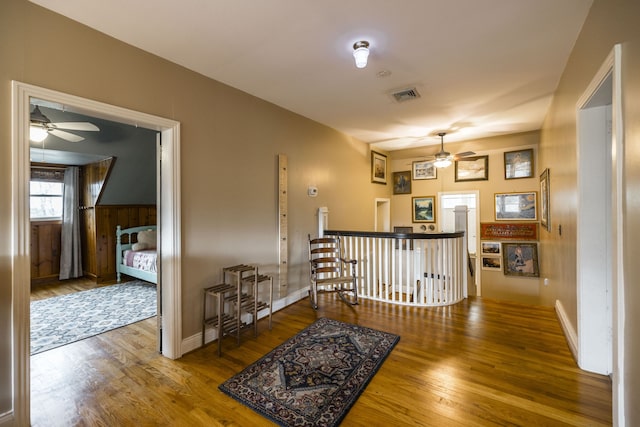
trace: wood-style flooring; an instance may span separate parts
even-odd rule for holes
[[[36,355],[31,358],[31,417],[33,426],[250,426],[272,425],[268,420],[219,391],[218,385],[320,317],[327,317],[399,334],[400,341],[343,421],[343,426],[589,426],[612,425],[611,381],[608,377],[579,370],[571,355],[553,309],[500,302],[472,297],[454,306],[435,308],[406,308],[363,300],[359,306],[352,309],[328,293],[320,297],[319,311],[314,311],[305,299],[274,314],[272,331],[268,330],[266,320],[261,320],[258,339],[248,332],[238,348],[232,337],[223,339],[223,357],[217,357],[215,342],[175,360],[166,359],[155,351],[155,319],[150,319],[91,338]]]

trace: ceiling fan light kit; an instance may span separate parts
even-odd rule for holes
[[[357,68],[366,68],[369,54],[369,41],[359,41],[353,44],[353,48],[354,50],[353,55],[355,60],[355,64]]]
[[[37,104],[30,114],[30,140],[36,142],[41,142],[45,140],[49,134],[53,135],[70,142],[79,142],[85,139],[84,137],[61,129],[80,131],[99,131],[100,129],[92,123],[86,122],[68,122],[52,123],[50,119],[41,112]]]
[[[44,141],[47,137],[48,133],[46,129],[42,127],[31,125],[29,131],[29,137],[31,141],[36,142],[40,142]]]
[[[448,152],[444,150],[443,139],[446,134],[445,132],[441,132],[437,134],[441,139],[441,150],[435,154],[434,166],[437,168],[445,168],[451,165],[453,161],[463,157],[472,156],[476,154],[470,151],[462,153],[459,153],[453,156]]]
[[[447,157],[439,157],[441,158],[436,158],[436,160],[434,162],[434,166],[437,168],[445,168],[451,165],[452,161]]]

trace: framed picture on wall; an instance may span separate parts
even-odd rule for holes
[[[376,183],[383,184],[387,184],[387,156],[383,154],[373,151],[371,151],[371,182]]]
[[[437,169],[435,166],[434,161],[412,161],[412,176],[413,180],[418,180],[437,179]]]
[[[468,181],[488,180],[488,155],[483,156],[478,156],[462,158],[455,161],[455,182]]]
[[[402,171],[400,172],[393,172],[393,194],[411,194],[411,171]]]
[[[547,231],[551,232],[550,217],[549,219],[550,213],[549,201],[550,199],[550,181],[549,170],[547,167],[540,176],[540,223]]]
[[[495,220],[537,220],[537,192],[533,191],[534,192],[510,193],[499,193],[495,194]]]
[[[501,247],[500,242],[496,241],[481,241],[481,254],[484,255],[497,256],[501,255]]]
[[[413,222],[421,222],[426,223],[431,222],[435,222],[435,196],[423,196],[421,197],[412,197],[412,218]]]
[[[502,269],[502,259],[501,257],[491,256],[483,256],[481,257],[482,265],[482,269],[485,270],[501,271]]]
[[[537,243],[503,243],[503,266],[505,275],[539,277],[538,255],[537,250]]]
[[[505,179],[511,179],[528,178],[533,177],[534,169],[533,149],[527,149],[523,150],[504,152],[504,169]]]

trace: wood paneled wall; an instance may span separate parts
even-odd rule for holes
[[[81,175],[83,190],[81,196],[81,203],[87,207],[92,207],[98,204],[105,184],[109,176],[115,161],[114,156],[100,161],[86,165],[81,167]]]
[[[97,206],[93,209],[84,209],[82,216],[85,241],[83,243],[83,267],[86,275],[99,282],[114,280],[116,276],[115,259],[116,238],[115,234],[117,224],[124,228],[157,224],[156,205],[118,205],[116,206]]]
[[[124,228],[157,224],[156,205],[116,205],[102,206],[98,205],[103,188],[116,158],[110,158],[80,167],[80,175],[82,184],[80,213],[82,241],[82,260],[84,275],[98,282],[115,280],[116,276],[115,262],[116,238],[115,234],[117,224]],[[58,279],[60,269],[61,221],[31,222],[31,275],[32,283],[46,282]]]
[[[60,221],[40,221],[31,223],[30,250],[31,275],[32,283],[40,283],[58,280],[60,268],[61,229],[62,225]]]

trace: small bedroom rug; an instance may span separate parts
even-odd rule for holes
[[[106,286],[93,289],[31,302],[31,355],[58,347],[142,320],[155,316],[157,308],[156,291],[156,285],[141,281],[133,281],[124,283]]]
[[[321,318],[295,336],[277,347],[265,356],[219,386],[221,391],[282,426],[335,426],[340,423],[395,346],[400,336],[326,318]]]

